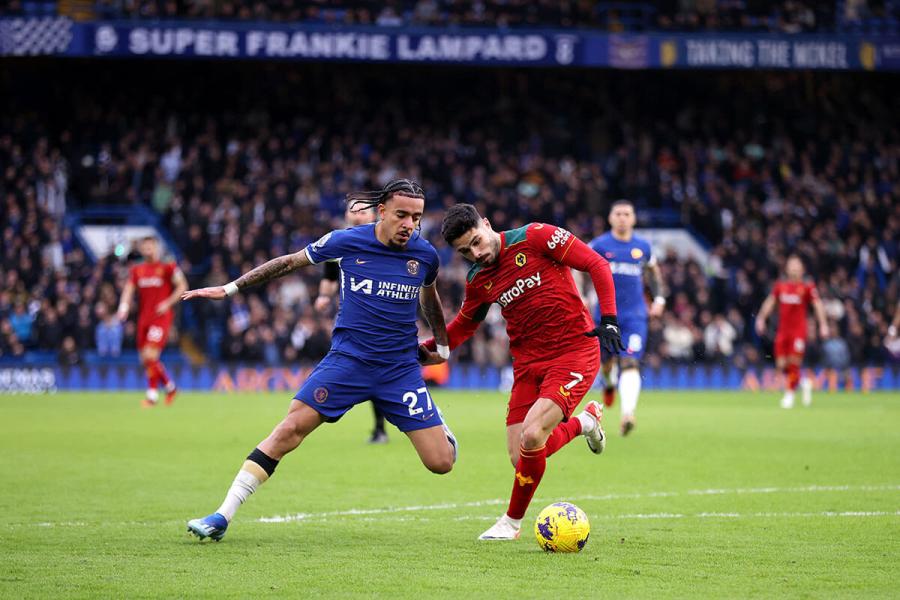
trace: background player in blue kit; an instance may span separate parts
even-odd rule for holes
[[[660,269],[647,241],[633,234],[636,218],[633,204],[626,199],[613,202],[609,215],[610,231],[592,240],[589,246],[606,259],[610,264],[615,285],[618,320],[626,350],[617,357],[604,352],[602,358],[602,370],[604,378],[604,404],[610,407],[613,403],[617,378],[621,402],[622,417],[620,431],[625,436],[635,427],[635,413],[641,386],[639,363],[644,351],[647,335],[648,313],[652,318],[661,316],[666,303]],[[653,300],[648,311],[644,296],[644,273],[648,274],[647,283]],[[599,322],[600,316],[597,308],[594,321]],[[616,359],[618,359],[618,378],[616,372]]]
[[[379,191],[348,194],[349,206],[377,207],[379,222],[331,232],[298,253],[278,257],[248,272],[230,284],[185,292],[183,299],[201,298],[222,299],[247,287],[280,277],[305,266],[331,260],[338,261],[341,269],[341,303],[334,327],[331,350],[313,371],[294,398],[286,417],[248,456],[217,512],[206,517],[189,521],[188,530],[201,539],[221,540],[238,507],[273,473],[280,459],[299,445],[305,437],[324,422],[335,422],[354,405],[370,400],[377,404],[387,419],[408,436],[426,468],[441,475],[450,471],[456,459],[456,441],[426,389],[417,358],[430,362],[450,356],[442,306],[435,285],[439,264],[438,254],[430,243],[418,235],[417,229],[424,210],[424,192],[418,184],[404,179],[391,182]],[[436,353],[418,347],[416,316],[419,302],[438,342]]]

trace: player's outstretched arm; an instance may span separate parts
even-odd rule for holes
[[[117,319],[121,322],[127,320],[135,289],[134,283],[130,280],[125,284],[116,315]]]
[[[898,337],[900,334],[900,301],[898,301],[895,313],[892,321],[889,326],[888,331],[887,339],[892,339]]]
[[[216,286],[187,291],[182,295],[181,300],[188,300],[196,298],[223,299],[251,286],[258,285],[286,275],[296,270],[311,264],[305,250],[295,253],[281,256],[271,260],[251,270],[234,281],[223,286]]]
[[[438,364],[447,360],[450,353],[448,334],[441,299],[434,284],[420,289],[420,304],[426,320],[431,328],[434,335],[435,351],[420,347],[420,361],[424,364]]]
[[[665,291],[661,269],[654,256],[645,268],[647,276],[647,285],[653,300],[649,312],[650,317],[658,318],[662,316],[666,304]]]
[[[467,284],[465,298],[458,313],[446,327],[448,346],[451,351],[472,337],[479,326],[486,316],[490,305],[482,302],[476,290]],[[436,353],[438,345],[434,337],[421,344],[421,348],[432,353]],[[420,351],[420,360],[425,358]]]
[[[822,339],[828,338],[830,334],[827,318],[823,303],[817,294],[812,300],[812,304],[819,327],[819,334]]]
[[[449,346],[449,342],[446,324],[441,300],[435,285],[421,288],[420,298],[420,302],[424,315],[432,330],[437,346]]]
[[[763,335],[766,330],[766,322],[768,318],[775,306],[777,301],[774,293],[770,293],[763,303],[757,315],[755,323],[756,331],[758,335]]]
[[[625,350],[617,320],[617,311],[615,301],[615,286],[608,261],[576,237],[564,229],[550,226],[543,226],[534,229],[536,242],[541,249],[556,262],[576,270],[588,273],[593,283],[600,307],[601,323],[592,330],[583,334],[588,337],[597,337],[601,346],[609,352],[615,354]]]
[[[175,268],[171,278],[174,285],[173,292],[165,299],[156,306],[156,314],[160,315],[164,314],[181,299],[182,295],[187,291],[188,287],[186,278],[180,269]]]

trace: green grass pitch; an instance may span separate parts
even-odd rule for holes
[[[0,462],[4,485],[0,497],[0,598],[58,597],[417,597],[555,598],[578,597],[897,597],[900,591],[900,394],[819,394],[811,409],[780,410],[776,394],[653,392],[642,396],[636,432],[624,440],[617,433],[618,407],[607,412],[608,448],[602,457],[591,454],[580,437],[552,458],[518,542],[479,542],[475,538],[503,512],[512,481],[503,428],[505,397],[497,393],[458,393],[436,390],[433,394],[461,442],[461,456],[452,474],[437,477],[423,469],[406,437],[392,429],[388,446],[366,446],[371,416],[369,405],[357,407],[338,424],[323,426],[281,464],[275,476],[243,507],[221,543],[199,543],[186,534],[185,521],[214,511],[245,456],[284,414],[290,395],[181,394],[172,408],[139,409],[139,393],[68,393],[42,397],[0,396]],[[582,554],[545,555],[535,543],[531,522],[542,506],[557,500],[573,500],[592,520],[591,538]]]

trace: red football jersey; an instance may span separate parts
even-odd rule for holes
[[[603,314],[615,315],[614,288],[608,263],[565,229],[547,224],[533,223],[523,227],[501,233],[501,249],[496,263],[488,266],[474,265],[467,276],[464,302],[457,316],[448,327],[452,347],[461,343],[460,332],[467,338],[484,318],[491,304],[498,303],[507,325],[511,354],[518,364],[554,358],[570,349],[598,344],[596,338],[588,338],[583,335],[594,328],[594,323],[585,307],[571,273],[570,266],[596,274],[600,283]]]
[[[170,296],[174,289],[173,278],[177,269],[176,263],[157,263],[143,263],[133,266],[130,271],[130,281],[136,288],[138,298],[139,320],[157,317],[155,311],[158,304]]]
[[[778,333],[802,338],[806,338],[807,318],[807,308],[813,301],[818,299],[818,293],[813,282],[780,280],[776,282],[772,292],[778,302],[779,312]]]

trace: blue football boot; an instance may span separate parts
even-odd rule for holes
[[[190,520],[187,524],[188,532],[196,536],[201,540],[209,538],[215,541],[220,541],[224,536],[228,526],[228,522],[224,516],[218,513],[214,513],[203,518]]]

